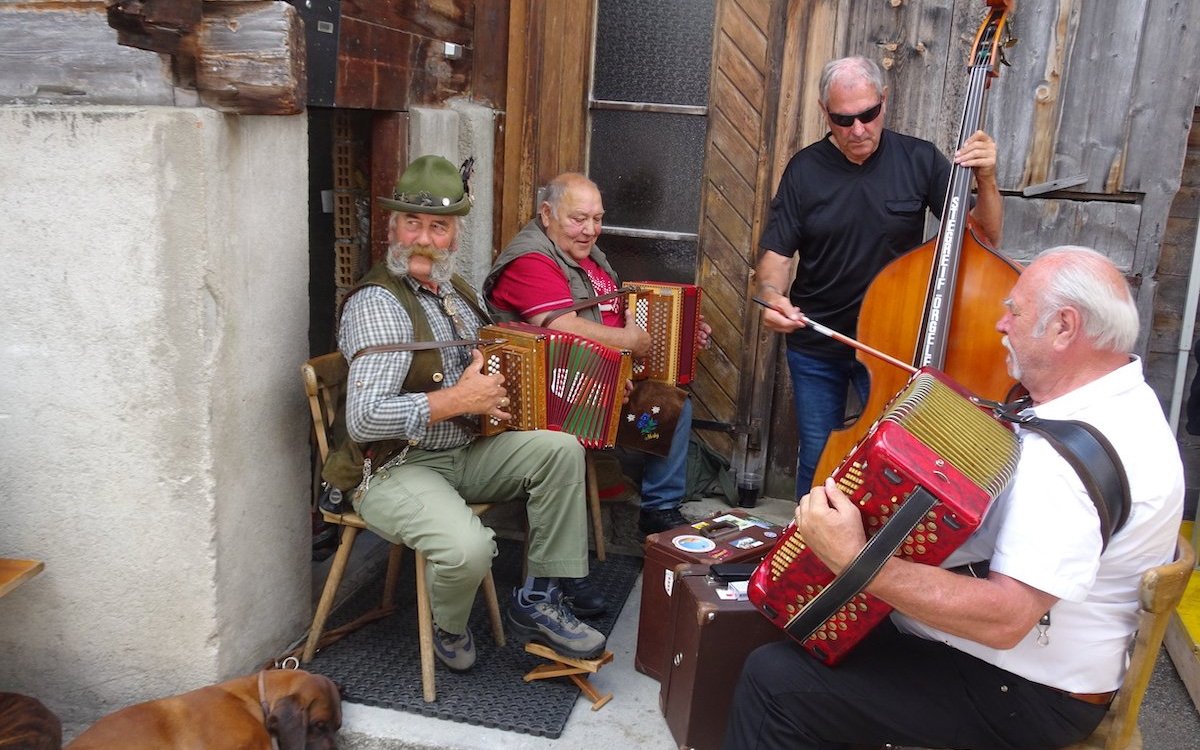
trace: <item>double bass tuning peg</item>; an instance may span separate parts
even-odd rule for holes
[[[1000,46],[1001,50],[1013,47],[1018,43],[1019,39],[1015,34],[1016,30],[1015,20],[1013,17],[1009,17],[1004,27],[1004,38]]]
[[[997,50],[998,58],[1000,64],[1007,67],[1011,67],[1011,66],[1004,51],[1008,44],[1006,43],[1005,45],[1001,45]]]
[[[1011,67],[1006,55],[1005,51],[1010,48],[1014,47],[1019,41],[1017,37],[1009,33],[1001,43],[997,47],[997,53],[1000,64]]]

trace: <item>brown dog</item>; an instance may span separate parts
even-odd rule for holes
[[[165,748],[220,748],[230,750],[272,750],[274,740],[280,750],[335,750],[335,735],[341,724],[341,704],[337,688],[328,678],[300,670],[272,669],[178,695],[130,706],[101,718],[67,746],[67,750],[161,750]]]
[[[61,721],[39,701],[35,698],[13,693],[0,693],[0,750],[61,750]]]

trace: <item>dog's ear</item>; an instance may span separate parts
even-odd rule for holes
[[[295,695],[288,695],[277,699],[271,707],[266,723],[267,732],[277,739],[280,750],[305,750],[308,728],[307,707],[302,705]]]
[[[35,698],[14,693],[0,692],[0,748],[22,748],[26,750],[58,750],[61,746],[61,722],[58,717]]]

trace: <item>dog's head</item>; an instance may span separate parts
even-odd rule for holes
[[[277,739],[280,750],[336,750],[335,738],[342,721],[340,694],[335,684],[326,677],[301,670],[278,669],[268,671],[265,675],[266,694],[264,698],[266,705],[265,725],[269,733]]]
[[[61,746],[61,723],[57,716],[35,698],[14,693],[0,693],[0,748],[11,750],[58,750]]]

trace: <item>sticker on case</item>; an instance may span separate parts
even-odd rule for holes
[[[732,546],[743,550],[755,548],[764,544],[764,541],[749,537],[742,537],[731,542]]]
[[[703,553],[708,552],[714,549],[716,545],[712,540],[696,535],[686,534],[675,537],[672,541],[672,544],[679,549],[691,553]]]

